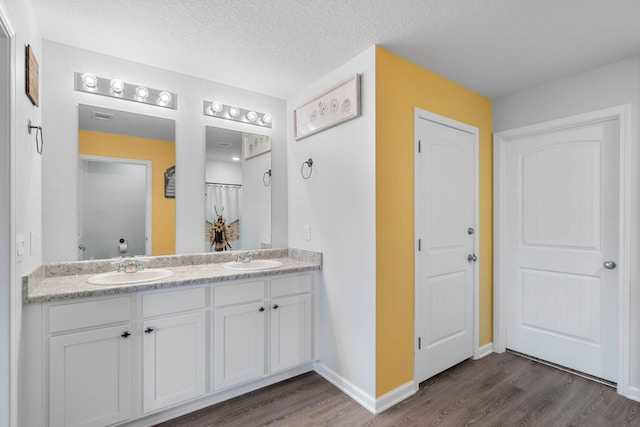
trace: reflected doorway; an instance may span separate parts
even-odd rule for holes
[[[79,196],[80,200],[78,247],[78,260],[102,259],[125,256],[151,255],[151,162],[127,159],[92,156],[80,156]]]

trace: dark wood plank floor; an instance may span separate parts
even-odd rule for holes
[[[615,394],[615,389],[545,365],[508,353],[490,355],[477,361],[469,360],[458,365],[421,384],[416,394],[384,412],[374,416],[317,374],[308,373],[278,384],[212,406],[160,425],[164,427],[247,426],[427,426],[595,426],[599,427],[618,426],[640,426],[640,404]]]

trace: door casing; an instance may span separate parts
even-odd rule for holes
[[[479,255],[479,262],[473,263],[473,292],[472,299],[473,311],[472,315],[473,329],[473,358],[477,359],[487,354],[481,352],[479,340],[479,266],[482,261],[479,244],[481,235],[479,216],[479,130],[478,128],[456,120],[420,108],[414,107],[414,133],[415,131],[415,124],[421,119],[426,119],[433,122],[472,134],[474,139],[474,166],[475,170],[474,183],[474,216],[475,226],[474,253]],[[417,261],[418,243],[418,236],[415,235],[416,231],[415,222],[415,209],[414,212],[414,324],[414,348],[418,340],[416,320],[417,302],[416,298],[418,278],[416,276],[417,269],[415,267]],[[414,154],[414,201],[418,190],[415,178],[415,172],[417,165],[417,156]],[[416,362],[417,358],[414,356],[414,381],[416,381]],[[418,143],[417,136],[414,135],[414,146],[417,147]],[[418,150],[415,147],[414,153]]]
[[[501,262],[506,247],[505,238],[507,231],[504,219],[506,212],[506,192],[505,188],[507,163],[506,158],[507,145],[511,140],[555,130],[559,130],[617,118],[619,122],[620,147],[619,160],[620,199],[619,204],[619,265],[618,324],[619,328],[618,351],[618,377],[617,390],[619,394],[636,399],[639,397],[632,395],[629,385],[630,363],[630,334],[629,330],[630,320],[630,281],[629,256],[630,240],[628,234],[630,227],[629,205],[630,201],[629,185],[630,181],[630,159],[629,155],[631,128],[631,105],[624,105],[544,122],[494,133],[494,217],[494,242],[493,317],[494,321],[493,338],[493,351],[500,353],[506,351],[506,289],[505,280],[507,276],[505,267]]]
[[[16,282],[16,255],[15,210],[15,180],[16,102],[15,72],[16,66],[16,32],[4,4],[0,1],[0,42],[2,46],[0,53],[3,57],[0,61],[0,83],[3,103],[0,109],[0,168],[2,175],[0,182],[0,234],[1,238],[0,249],[0,349],[0,376],[6,380],[0,383],[0,425],[18,425],[18,344],[19,340],[18,319],[21,296]]]

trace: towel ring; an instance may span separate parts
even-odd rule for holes
[[[313,162],[312,158],[309,158],[308,160],[302,163],[301,172],[303,179],[308,179],[311,177],[313,168]],[[305,164],[308,168],[308,174],[305,174]]]

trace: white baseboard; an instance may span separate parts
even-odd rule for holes
[[[628,390],[629,391],[626,397],[632,400],[634,400],[640,402],[640,388],[634,387],[629,387]]]
[[[376,399],[376,413],[378,414],[390,408],[400,402],[416,393],[419,387],[419,385],[412,380],[381,396]]]
[[[314,362],[314,368],[317,373],[333,384],[343,392],[349,396],[370,412],[375,415],[376,400],[374,397],[344,378],[320,362]]]
[[[316,362],[314,365],[316,372],[334,385],[357,402],[366,409],[373,414],[378,414],[391,407],[414,394],[418,389],[418,385],[413,381],[408,382],[378,398],[374,397],[344,378],[320,362]]]
[[[493,343],[491,342],[480,347],[477,352],[472,359],[476,360],[480,359],[492,353],[493,353]]]

